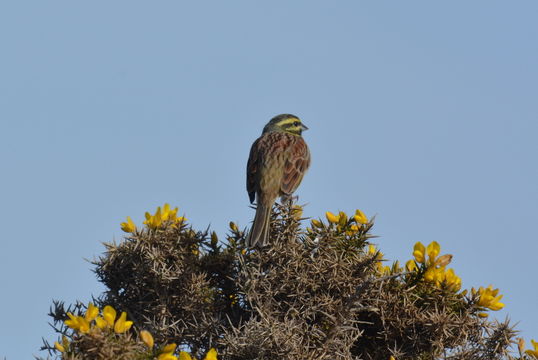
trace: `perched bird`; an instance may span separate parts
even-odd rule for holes
[[[257,205],[256,212],[252,227],[246,241],[247,247],[265,246],[268,242],[270,218],[273,205],[279,195],[282,199],[289,198],[299,185],[310,164],[310,153],[307,145],[301,135],[303,131],[308,129],[297,116],[289,114],[281,114],[271,119],[265,126],[261,135],[252,145],[247,165],[247,190],[252,204],[256,198]]]

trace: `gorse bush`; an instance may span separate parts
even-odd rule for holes
[[[359,359],[378,360],[401,359],[538,359],[538,343],[532,342],[533,350],[526,349],[523,339],[515,339],[516,332],[508,322],[489,321],[488,312],[503,308],[499,291],[491,286],[461,290],[461,280],[449,265],[453,256],[442,253],[439,243],[414,244],[411,258],[402,266],[397,262],[389,264],[372,242],[373,219],[369,220],[359,209],[354,215],[326,213],[324,219],[311,220],[306,230],[302,230],[302,207],[290,203],[275,206],[271,220],[270,245],[260,249],[247,249],[244,245],[246,234],[233,222],[225,239],[220,241],[215,232],[195,230],[173,209],[166,205],[152,214],[146,213],[144,224],[139,229],[130,218],[120,226],[128,234],[120,244],[107,243],[105,254],[94,262],[96,275],[108,290],[88,305],[78,303],[66,308],[62,302],[55,302],[50,314],[60,338],[53,344],[45,343],[44,348],[52,356],[64,359],[135,359],[182,360],[195,359],[219,360],[284,359]]]

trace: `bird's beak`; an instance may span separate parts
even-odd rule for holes
[[[301,127],[303,131],[310,129],[305,125],[301,123]]]

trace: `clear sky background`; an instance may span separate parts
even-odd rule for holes
[[[104,252],[101,242],[123,239],[119,224],[129,215],[140,225],[144,212],[167,202],[178,207],[199,230],[209,225],[222,236],[230,219],[248,227],[253,215],[245,188],[245,167],[251,143],[259,136],[265,123],[275,114],[289,112],[300,116],[310,129],[304,135],[312,153],[312,167],[297,192],[308,216],[323,217],[326,210],[351,212],[358,208],[376,219],[377,242],[389,260],[409,260],[414,242],[439,241],[443,253],[454,254],[453,266],[467,288],[491,284],[501,289],[507,308],[494,314],[500,319],[511,316],[526,339],[538,339],[537,235],[538,213],[538,3],[534,0],[508,1],[481,0],[440,2],[424,1],[227,1],[203,2],[157,1],[19,1],[0,2],[0,279],[1,287],[0,358],[25,359],[38,354],[42,336],[54,342],[46,314],[53,299],[86,301],[103,291],[88,261]]]

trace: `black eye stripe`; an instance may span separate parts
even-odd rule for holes
[[[287,123],[282,126],[286,128],[292,127],[296,127],[300,125],[300,122],[296,121],[292,123]]]

